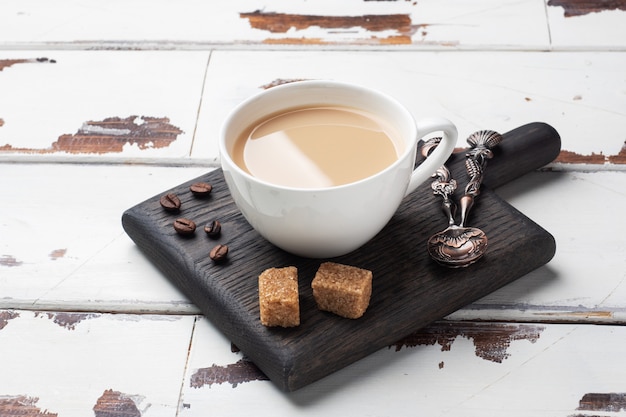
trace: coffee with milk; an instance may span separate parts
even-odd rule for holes
[[[380,117],[359,109],[340,106],[316,106],[292,109],[269,116],[252,124],[236,139],[232,152],[233,161],[248,173],[264,181],[282,186],[302,188],[325,188],[351,183],[371,176],[383,170],[395,162],[404,151],[405,145],[393,126]]]

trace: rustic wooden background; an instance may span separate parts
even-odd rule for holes
[[[11,0],[0,2],[0,348],[0,415],[105,416],[308,415],[391,415],[620,416],[626,411],[626,368],[622,367],[626,333],[626,243],[623,216],[626,200],[626,3],[622,0],[603,1],[557,0],[405,1],[329,0],[234,1],[230,2],[164,1]],[[124,209],[218,166],[216,137],[223,119],[234,105],[259,90],[294,79],[328,78],[363,83],[397,96],[416,116],[438,114],[455,121],[463,138],[479,128],[506,131],[535,120],[549,123],[561,133],[563,149],[555,162],[495,191],[555,236],[558,251],[550,263],[487,297],[313,385],[289,395],[279,392],[140,252],[122,230],[120,218]]]

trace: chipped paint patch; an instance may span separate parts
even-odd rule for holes
[[[0,72],[7,68],[17,64],[34,63],[56,63],[56,60],[53,59],[49,59],[45,57],[39,57],[41,58],[19,59],[0,59]]]
[[[92,408],[96,417],[141,417],[141,413],[136,404],[137,396],[132,396],[110,389],[104,392],[102,396],[98,399],[96,405]]]
[[[414,347],[420,345],[432,345],[439,344],[442,351],[449,351],[456,338],[460,336],[472,340],[474,344],[476,356],[489,361],[500,363],[511,355],[507,351],[512,341],[519,340],[527,340],[533,343],[537,341],[545,327],[540,326],[511,324],[442,322],[431,325],[402,339],[392,346],[398,351],[405,347]]]
[[[456,338],[460,336],[472,340],[475,347],[476,356],[489,361],[500,363],[511,355],[507,351],[512,341],[525,340],[535,343],[544,329],[542,326],[513,324],[442,322],[433,324],[400,340],[390,347],[395,347],[395,351],[399,351],[404,347],[415,347],[421,345],[432,345],[439,344],[442,351],[449,351]],[[201,388],[207,385],[230,383],[234,389],[239,384],[245,382],[269,380],[265,374],[252,362],[246,359],[241,359],[235,363],[224,366],[218,365],[197,369],[190,378],[190,387],[195,388]],[[238,347],[231,343],[231,352],[239,352]],[[443,369],[445,364],[442,360],[438,365],[439,369]]]
[[[10,255],[4,255],[0,257],[0,266],[13,267],[19,266],[22,265],[22,262],[17,260],[16,258]]]
[[[626,141],[625,141],[622,147],[618,153],[619,154],[607,156],[609,157],[608,158],[609,163],[616,164],[626,164]]]
[[[330,45],[333,43],[325,41],[320,38],[308,38],[302,37],[300,38],[294,38],[266,39],[262,42],[265,44],[270,45]]]
[[[63,258],[67,252],[67,249],[54,249],[49,255],[49,256],[52,260],[56,260],[60,258]]]
[[[8,68],[16,64],[20,64],[23,63],[28,62],[28,60],[22,59],[2,59],[4,60],[0,60],[0,72],[4,70],[6,68]]]
[[[35,406],[39,399],[35,397],[30,397],[22,395],[16,396],[0,396],[0,416],[40,417],[42,416],[51,417],[58,417],[57,413],[51,413],[46,410],[42,410]]]
[[[250,13],[240,13],[240,18],[248,20],[252,28],[267,31],[271,33],[286,33],[291,30],[301,31],[313,27],[317,27],[331,32],[336,31],[344,31],[356,28],[361,28],[370,32],[394,31],[395,35],[384,38],[371,37],[376,43],[411,44],[411,35],[417,30],[412,24],[410,15],[406,14],[367,15],[359,16],[334,16],[290,14],[271,12],[265,12],[258,10]],[[274,39],[267,41],[273,43],[325,43],[319,39],[295,38],[291,37],[287,39]]]
[[[193,388],[200,388],[206,385],[210,386],[214,384],[230,383],[234,389],[238,384],[246,382],[269,380],[255,364],[247,360],[241,359],[235,363],[224,366],[214,365],[207,368],[201,368],[195,371],[190,380],[190,386]]]
[[[586,393],[579,402],[579,406],[576,410],[611,412],[618,412],[626,410],[626,393]]]
[[[262,89],[266,90],[270,88],[285,84],[287,84],[300,81],[304,81],[307,79],[280,79],[280,78],[274,80],[267,84],[261,86]]]
[[[142,150],[163,148],[169,146],[183,131],[179,128],[171,124],[168,117],[129,116],[125,118],[113,117],[107,118],[102,121],[88,121],[74,134],[63,134],[47,149],[20,148],[7,144],[0,147],[0,152],[13,152],[43,154],[62,152],[74,154],[90,154],[121,153],[125,145],[136,145]]]
[[[73,135],[68,134],[60,136],[56,143],[52,143],[52,148],[58,151],[63,151],[71,153],[97,153],[122,152],[125,144],[136,145],[141,149],[158,148],[168,147],[176,138],[179,134],[183,133],[181,129],[170,124],[168,118],[130,116],[126,118],[108,118],[100,122],[88,121]]]
[[[556,162],[572,164],[578,164],[582,163],[587,164],[604,164],[608,159],[602,154],[591,153],[590,155],[584,155],[569,151],[565,150],[561,150],[558,156],[555,161]]]
[[[605,11],[618,10],[626,11],[626,0],[601,0],[597,1],[583,0],[548,0],[548,6],[561,7],[564,9],[564,17],[571,17],[578,16]]]
[[[251,13],[240,13],[240,17],[248,19],[253,28],[269,31],[273,33],[285,33],[290,29],[302,30],[314,26],[326,29],[342,29],[358,27],[371,31],[395,30],[402,33],[407,33],[412,31],[411,20],[408,14],[367,15],[359,16],[334,16],[312,15],[289,14],[269,12],[268,13],[258,10]]]
[[[99,314],[93,313],[79,313],[53,312],[46,313],[36,312],[34,317],[44,316],[51,320],[56,324],[69,330],[75,330],[76,326],[81,322],[85,320],[99,317]]]
[[[584,155],[565,150],[562,150],[554,162],[568,164],[591,164],[596,165],[611,164],[622,165],[626,164],[626,142],[624,142],[623,146],[617,154],[613,155],[608,155],[592,153],[588,155]]]
[[[380,38],[376,36],[372,36],[371,39],[374,43],[376,43],[383,45],[395,45],[410,44],[412,43],[411,34],[407,35],[401,35],[391,36]],[[456,46],[459,42],[441,43],[442,46]],[[425,27],[425,25],[419,25],[414,28],[420,28]],[[424,38],[427,32],[422,32]],[[363,44],[367,44],[367,42],[362,42]]]
[[[572,319],[570,318],[579,319],[586,319],[584,320],[593,319],[603,319],[608,320],[613,319],[614,315],[612,311],[590,311],[586,312],[582,311],[574,311],[572,312],[562,312],[546,313],[542,313],[542,315],[557,318],[565,318]]]
[[[8,323],[11,320],[19,317],[19,313],[17,313],[13,311],[0,311],[0,330],[2,330]]]

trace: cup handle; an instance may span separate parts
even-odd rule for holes
[[[443,138],[436,148],[413,172],[410,179],[405,196],[412,192],[435,172],[439,167],[445,163],[452,153],[456,145],[458,134],[456,126],[451,122],[444,118],[430,118],[417,121],[417,129],[420,139],[430,133],[441,131],[444,133]]]

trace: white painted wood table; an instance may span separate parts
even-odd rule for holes
[[[586,2],[573,0],[389,1],[272,1],[243,0],[227,2],[164,1],[4,0],[0,8],[0,416],[266,416],[308,415],[599,416],[626,416],[626,222],[626,1]],[[122,211],[164,190],[214,169],[218,164],[216,138],[221,122],[233,106],[255,92],[284,81],[316,78],[347,80],[382,89],[405,103],[415,115],[443,115],[458,125],[462,139],[477,129],[509,130],[536,120],[554,125],[562,137],[562,152],[555,162],[497,190],[498,194],[556,236],[557,254],[547,265],[412,336],[290,395],[279,391],[257,371],[141,253],[121,229]]]

